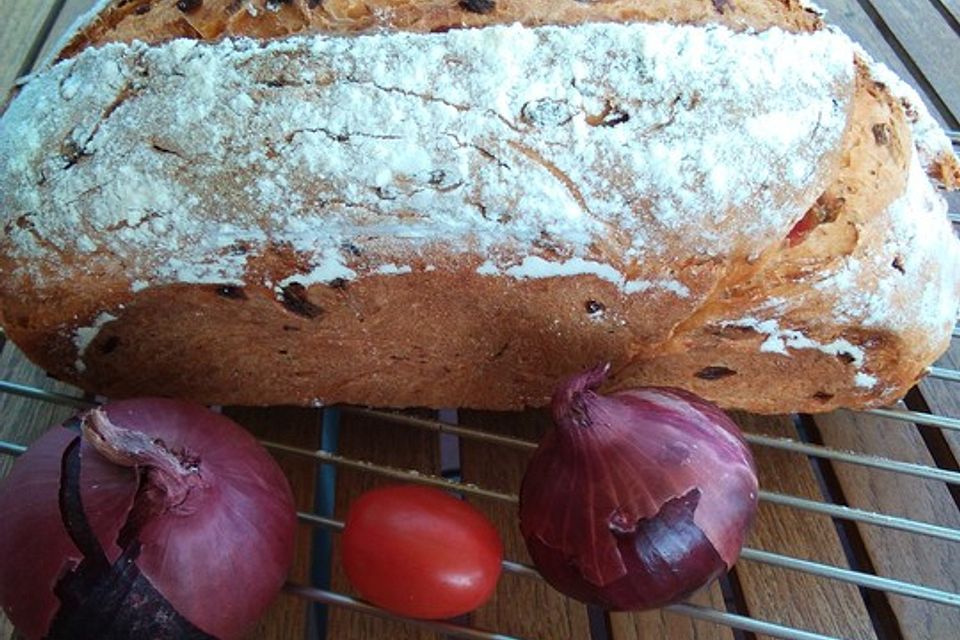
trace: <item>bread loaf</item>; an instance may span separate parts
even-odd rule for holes
[[[614,363],[613,387],[653,384],[683,387],[726,406],[762,412],[814,411],[885,404],[904,394],[948,345],[960,298],[960,249],[935,186],[956,188],[960,172],[949,143],[912,91],[798,0],[625,0],[227,1],[124,0],[104,3],[67,38],[58,56],[21,86],[0,120],[0,318],[9,337],[51,374],[100,394],[169,394],[215,404],[355,404],[503,409],[544,405],[558,379],[604,360]]]

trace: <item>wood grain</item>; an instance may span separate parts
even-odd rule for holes
[[[341,418],[338,452],[346,457],[427,473],[439,473],[438,439],[435,433],[400,427],[346,412]],[[438,640],[438,634],[396,621],[388,620],[334,607],[329,612],[327,633],[330,640],[369,640],[377,638],[396,640]],[[352,501],[362,493],[376,487],[397,483],[372,474],[339,467],[336,472],[335,516],[343,520]],[[333,537],[332,575],[331,583],[333,591],[357,595],[350,585],[341,566],[339,536]]]
[[[857,588],[846,584],[758,563],[742,561],[736,567],[750,614],[759,618],[822,633],[846,638],[871,639],[876,637],[869,615]],[[747,546],[845,568],[847,563],[838,534],[830,519],[794,509],[761,502],[758,516]],[[764,447],[754,447],[754,452],[761,488],[814,500],[824,500],[811,466],[804,456]],[[790,417],[763,417],[738,414],[735,418],[746,432],[778,437],[798,437]]]
[[[312,450],[319,446],[322,425],[322,412],[314,409],[280,408],[231,408],[224,408],[224,414],[232,418],[252,432],[257,438]],[[309,602],[283,593],[269,610],[249,638],[267,640],[285,640],[307,637]],[[314,506],[317,466],[313,460],[287,454],[276,457],[290,483],[298,511],[313,512]],[[311,578],[313,527],[301,523],[298,527],[293,565],[290,574],[290,580],[300,584],[308,584]]]
[[[846,500],[850,506],[960,529],[960,514],[944,484],[849,464],[835,464],[834,470]],[[878,527],[860,526],[859,531],[877,574],[956,593],[960,591],[960,545],[953,543]],[[862,414],[840,412],[815,418],[825,445],[845,450],[864,451],[898,460],[928,465],[934,464],[916,428],[912,424],[881,419]],[[898,621],[900,630],[905,638],[921,640],[954,637],[960,627],[960,610],[916,599],[890,595],[888,599]]]
[[[860,44],[871,56],[887,65],[922,95],[930,105],[929,97],[924,90],[912,76],[909,69],[898,56],[895,50],[880,31],[872,22],[868,14],[857,0],[821,0],[816,3],[827,10],[827,22],[839,27],[852,39]],[[943,125],[944,121],[942,117],[936,110],[931,110],[932,115]],[[939,89],[942,78],[930,78],[934,85]]]
[[[728,627],[697,620],[663,610],[656,610],[651,612],[637,613],[610,613],[610,624],[612,640],[644,640],[656,638],[673,639],[718,640],[731,640],[735,637],[733,631]],[[719,587],[716,583],[707,590],[697,593],[688,600],[691,603],[720,610],[724,610],[724,600]]]
[[[39,45],[38,39],[45,22],[50,16],[51,11],[56,8],[57,0],[32,0],[28,2],[18,2],[14,0],[0,0],[0,41],[3,45],[0,49],[0,106],[4,103],[9,90],[17,78],[25,68],[28,58],[36,51],[35,44]]]
[[[920,382],[919,387],[923,396],[931,411],[937,414],[956,418],[960,418],[960,383],[947,381],[928,377]],[[954,339],[950,347],[937,363],[941,367],[953,370],[960,370],[960,340]],[[955,460],[960,460],[960,432],[945,430],[941,432],[949,447]]]
[[[95,4],[97,0],[65,0],[64,4],[52,26],[49,35],[40,49],[37,59],[37,63],[42,63],[47,57],[53,53],[53,49],[58,45],[60,39],[79,17],[91,9]]]
[[[957,119],[960,114],[960,76],[957,72],[957,35],[937,11],[930,0],[872,0],[873,4],[892,32],[901,42],[919,69],[934,86],[937,93],[951,113],[950,126],[957,126]],[[955,42],[950,53],[944,51],[943,43],[951,41]]]
[[[474,614],[474,624],[525,638],[546,640],[556,638],[590,638],[586,607],[563,596],[544,582],[505,573],[493,599]],[[529,452],[462,438],[460,442],[462,476],[464,481],[510,494],[517,494],[529,456]],[[523,413],[460,412],[460,423],[493,432],[536,442],[549,423],[549,418],[542,412],[531,411]],[[507,559],[530,563],[519,527],[516,505],[477,499],[471,501],[488,516],[501,533]]]

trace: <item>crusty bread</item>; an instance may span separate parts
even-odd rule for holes
[[[651,384],[682,386],[727,406],[769,413],[881,405],[903,394],[947,345],[960,297],[960,250],[930,178],[956,188],[960,170],[947,142],[914,94],[798,1],[612,1],[244,2],[160,3],[108,2],[70,37],[57,62],[28,81],[0,120],[0,315],[9,337],[54,375],[105,395],[170,394],[218,404],[336,403],[501,409],[543,405],[559,378],[606,359],[614,363],[612,387]]]

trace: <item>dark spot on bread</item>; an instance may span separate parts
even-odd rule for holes
[[[302,284],[294,282],[282,288],[281,293],[281,301],[283,305],[289,312],[302,317],[310,319],[314,319],[322,315],[324,311],[321,307],[309,301],[307,297],[306,289]]]
[[[726,10],[734,8],[732,0],[713,0],[713,5],[718,12],[722,14],[725,13]]]
[[[909,122],[916,123],[919,119],[919,112],[915,106],[906,98],[901,98],[901,105],[907,118]]]
[[[342,250],[346,251],[355,257],[359,257],[363,254],[360,248],[354,244],[350,242],[344,242],[341,246]]]
[[[813,399],[817,400],[821,402],[826,402],[831,400],[834,398],[834,394],[826,392],[821,390],[816,392],[813,396]]]
[[[151,3],[147,2],[137,6],[135,10],[134,9],[134,14],[139,15],[143,15],[149,12],[152,8]]]
[[[464,10],[480,14],[487,14],[495,10],[495,0],[459,0],[459,6]]]
[[[589,315],[597,315],[603,313],[605,310],[605,305],[595,300],[590,300],[586,301],[585,305],[585,309]]]
[[[300,328],[292,325],[283,325],[282,328],[284,331],[291,332],[296,332],[300,331]]]
[[[108,355],[117,349],[121,343],[121,339],[117,336],[109,336],[103,343],[100,347],[100,353],[104,355]]]
[[[179,10],[185,13],[189,13],[195,11],[201,7],[203,3],[203,0],[177,0],[176,6]]]
[[[598,126],[613,127],[628,122],[630,119],[630,115],[623,111],[617,110],[613,110],[602,119]]]
[[[348,285],[348,281],[343,278],[336,278],[329,282],[329,286],[334,289],[341,290],[345,290]]]
[[[709,366],[702,369],[695,374],[696,377],[705,380],[717,380],[735,375],[737,375],[736,371],[723,366]]]
[[[836,355],[840,360],[846,364],[852,364],[857,360],[853,354],[846,352],[841,352]]]
[[[229,285],[223,285],[216,288],[217,295],[226,298],[236,300],[243,300],[247,299],[246,293],[242,287],[240,287]]]
[[[902,256],[895,256],[891,264],[891,267],[896,270],[902,274],[905,274],[905,269]]]
[[[876,144],[882,146],[889,145],[891,137],[891,127],[886,123],[873,124],[872,131]]]

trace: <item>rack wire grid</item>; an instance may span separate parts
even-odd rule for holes
[[[797,439],[747,433],[746,438],[754,449],[768,448],[803,455],[815,466],[824,461],[860,466],[945,484],[956,506],[960,506],[960,468],[955,457],[934,456],[934,464],[907,462],[865,451],[851,451]],[[295,456],[311,460],[327,468],[347,468],[400,481],[438,487],[460,495],[512,505],[517,504],[517,495],[457,480],[455,462],[446,464],[445,474],[436,475],[425,470],[393,467],[338,453],[334,447],[308,449],[271,441],[261,443],[278,456]],[[749,547],[742,551],[741,562],[759,563],[853,585],[862,589],[919,599],[960,610],[960,594],[907,581]],[[761,488],[760,501],[830,518],[838,525],[843,522],[863,524],[959,545],[960,529],[877,511],[851,507],[831,501],[806,498]],[[456,411],[440,412],[436,418],[358,407],[321,408],[325,428],[336,427],[341,415],[350,414],[393,423],[399,428],[431,431],[441,438],[478,441],[507,450],[530,452],[537,443],[458,423]],[[403,619],[352,596],[317,585],[287,583],[286,592],[327,607],[341,607],[370,615],[401,620],[406,624],[422,626],[449,637],[495,640],[520,640],[500,632],[472,627],[457,621],[430,621]],[[744,638],[751,634],[797,640],[838,640],[833,636],[738,613],[733,605],[723,609],[683,602],[667,608],[671,613],[728,627],[736,631],[735,637]],[[861,413],[941,433],[960,434],[960,419],[932,412],[916,389],[911,403]],[[0,380],[0,393],[81,409],[87,408],[105,399],[67,395],[12,380]],[[299,520],[305,524],[333,534],[342,530],[344,524],[332,516],[332,508],[327,513],[299,512]],[[504,560],[503,570],[530,580],[542,580],[535,568],[522,562]],[[960,371],[935,365],[929,369],[928,378],[955,385],[960,382]],[[609,632],[597,619],[598,611],[590,610],[591,640],[605,640]],[[26,451],[26,443],[0,441],[0,455],[17,456]],[[955,149],[960,143],[960,131],[947,131]],[[948,213],[953,224],[960,224],[960,210]],[[794,416],[801,434],[805,417]],[[954,340],[960,339],[960,325],[952,331]],[[949,394],[960,399],[960,384]],[[729,585],[724,584],[724,600],[728,600]],[[6,339],[0,332],[0,351]]]
[[[757,562],[876,590],[960,608],[960,594],[913,583],[747,547],[741,553],[741,561]],[[517,496],[419,470],[395,468],[340,455],[335,450],[301,448],[270,441],[261,441],[265,447],[278,455],[300,456],[314,460],[319,464],[350,468],[400,481],[438,487],[462,495],[516,504]],[[859,465],[941,482],[955,488],[960,486],[960,470],[900,461],[864,452],[847,451],[787,438],[777,438],[754,434],[744,434],[751,446],[779,449],[818,459]],[[902,517],[769,491],[761,487],[760,500],[774,504],[844,520],[873,525],[960,544],[960,530]],[[328,422],[349,413],[395,423],[398,427],[425,430],[450,437],[475,440],[510,449],[529,451],[537,447],[535,442],[456,424],[456,412],[441,412],[442,419],[431,419],[398,412],[346,406],[320,409]],[[779,638],[802,640],[837,640],[833,637],[774,622],[689,603],[681,603],[666,608],[673,613],[730,627],[734,629]],[[351,596],[315,586],[289,583],[285,588],[289,593],[323,605],[343,607],[371,615],[401,619],[397,616]],[[0,379],[0,392],[79,409],[91,408],[104,399],[73,396]],[[960,419],[895,406],[861,413],[960,433]],[[406,623],[422,626],[453,637],[495,640],[518,640],[496,631],[479,629],[452,622],[403,619]],[[342,531],[343,523],[327,514],[300,512],[298,516],[301,522],[335,532]],[[533,566],[505,559],[502,570],[534,580],[543,580]],[[954,383],[960,382],[960,371],[931,366],[928,376]],[[16,456],[26,451],[25,444],[0,440],[0,454]],[[594,630],[591,625],[595,638],[604,636],[602,630]]]

